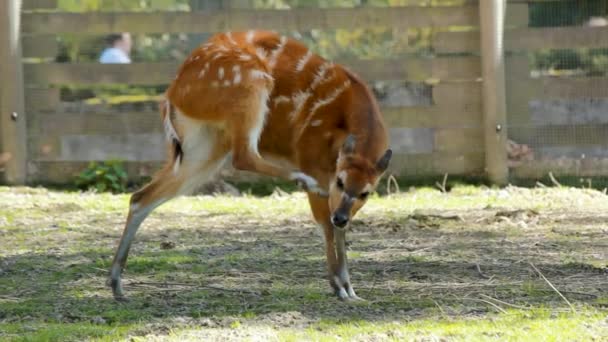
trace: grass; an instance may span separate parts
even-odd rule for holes
[[[260,197],[197,196],[177,199],[154,211],[137,235],[125,273],[125,289],[130,299],[129,303],[115,303],[106,284],[108,267],[125,219],[128,195],[51,191],[44,188],[0,187],[0,308],[0,340],[33,341],[132,340],[136,341],[239,340],[323,341],[344,340],[444,340],[448,341],[523,340],[558,341],[608,339],[607,302],[608,196],[597,190],[564,188],[493,188],[455,185],[447,195],[431,188],[416,188],[401,194],[372,198],[354,222],[349,233],[351,274],[356,290],[367,302],[343,303],[332,297],[325,276],[322,238],[309,213],[305,196],[301,193]],[[572,304],[572,308],[548,285],[550,281]],[[541,278],[531,265],[537,267],[548,280]]]

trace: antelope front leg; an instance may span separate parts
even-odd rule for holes
[[[336,291],[337,296],[341,299],[346,300],[361,300],[361,298],[357,296],[353,288],[348,270],[345,237],[345,230],[332,227],[331,228],[334,234],[335,249],[337,260],[335,268],[330,271],[330,282]]]

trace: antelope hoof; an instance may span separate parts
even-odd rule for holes
[[[124,294],[121,283],[121,279],[119,278],[111,278],[110,282],[113,294],[114,299],[118,301],[127,301],[127,299],[124,295]]]
[[[295,181],[300,188],[305,191],[316,194],[322,197],[328,197],[328,193],[326,191],[319,187],[317,182],[315,179],[304,173],[298,171],[291,174],[291,179]]]
[[[343,282],[336,276],[332,285],[335,290],[335,294],[340,300],[347,301],[365,301],[356,294],[350,282]]]

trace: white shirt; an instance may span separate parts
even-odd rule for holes
[[[131,63],[131,59],[124,51],[117,48],[111,47],[113,48],[106,48],[102,53],[99,59],[99,63],[110,64],[127,64]]]

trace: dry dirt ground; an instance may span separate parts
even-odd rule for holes
[[[209,196],[185,197],[172,201],[154,212],[138,233],[123,277],[129,303],[114,302],[106,282],[111,258],[125,220],[128,195],[54,192],[41,188],[0,188],[0,340],[150,340],[154,341],[213,340],[356,340],[363,341],[406,340],[435,341],[470,340],[608,340],[608,275],[608,196],[601,191],[564,188],[519,188],[491,189],[483,187],[457,186],[448,193],[422,187],[395,195],[371,198],[348,233],[351,274],[355,288],[366,301],[349,303],[335,299],[325,278],[323,243],[318,227],[311,221],[304,193],[278,194],[264,198]]]

